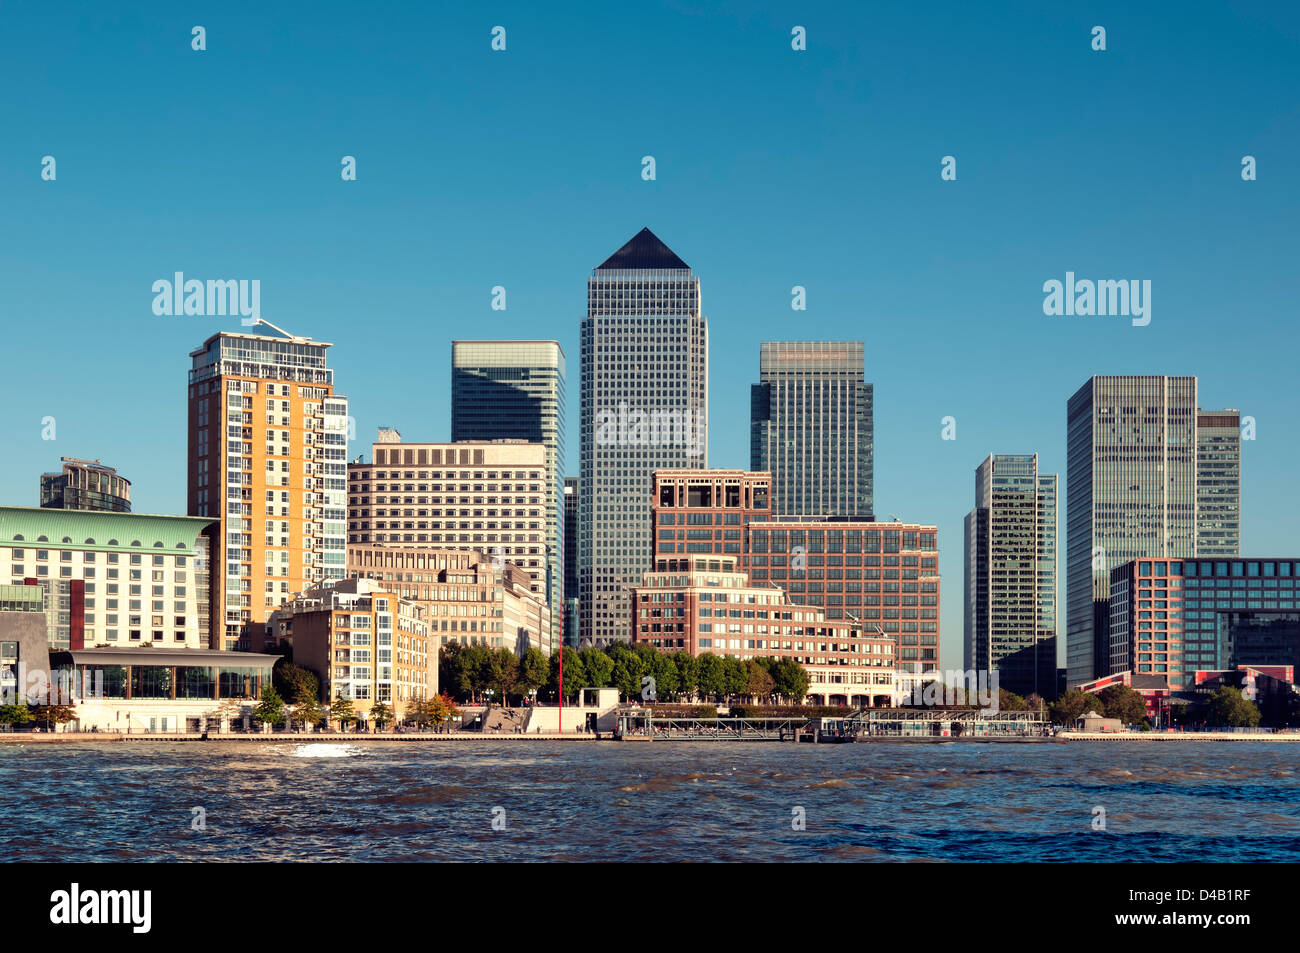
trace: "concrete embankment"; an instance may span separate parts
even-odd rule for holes
[[[1058,740],[1076,741],[1127,742],[1216,742],[1223,741],[1246,742],[1300,742],[1300,732],[1290,733],[1204,732],[1064,732],[1057,735]]]
[[[593,734],[530,734],[508,733],[486,735],[475,732],[462,732],[446,734],[418,733],[299,733],[235,733],[202,735],[175,733],[145,733],[128,734],[84,732],[14,732],[0,734],[0,744],[114,743],[171,741],[200,743],[220,741],[290,743],[344,742],[351,743],[378,742],[473,742],[478,741],[531,742],[544,741],[589,742],[597,740]]]

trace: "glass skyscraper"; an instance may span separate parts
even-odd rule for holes
[[[1197,415],[1197,533],[1196,556],[1240,556],[1241,530],[1241,446],[1240,415],[1237,410],[1201,411]]]
[[[1112,652],[1108,606],[1110,570],[1128,561],[1143,558],[1186,558],[1195,554],[1197,523],[1197,381],[1196,377],[1144,376],[1099,376],[1091,378],[1067,402],[1067,522],[1066,529],[1067,587],[1067,680],[1070,687],[1113,673],[1112,656],[1127,658],[1127,651]]]
[[[649,566],[651,479],[655,469],[707,468],[707,400],[708,328],[701,309],[699,280],[689,267],[647,228],[642,230],[593,271],[588,282],[588,313],[581,326],[581,407],[579,493],[579,637],[584,645],[631,639],[630,590]]]
[[[565,355],[557,341],[452,341],[451,408],[452,442],[515,439],[544,444],[546,451],[546,524],[545,528],[546,600],[551,609],[552,645],[559,645],[564,621],[564,590],[563,473],[565,421]]]
[[[772,472],[774,515],[841,516],[873,521],[873,387],[864,380],[864,342],[763,342],[760,349],[760,382],[751,388],[751,470]]]
[[[999,686],[1021,695],[1036,693],[1048,699],[1056,695],[1057,475],[1039,474],[1037,454],[991,454],[976,470],[976,507],[967,515],[965,527],[965,667],[969,670],[998,672]]]

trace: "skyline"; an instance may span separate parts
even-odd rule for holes
[[[1243,556],[1293,553],[1300,519],[1288,490],[1300,456],[1290,354],[1297,186],[1288,164],[1298,151],[1284,88],[1294,86],[1297,12],[1277,9],[1253,19],[1200,4],[1172,24],[1158,12],[1103,7],[1084,18],[953,9],[938,26],[910,11],[837,11],[833,18],[719,11],[693,16],[661,6],[556,22],[509,4],[487,19],[468,11],[411,14],[409,35],[337,13],[294,24],[296,55],[274,12],[209,16],[209,50],[189,51],[189,21],[142,12],[4,10],[3,19],[30,39],[0,67],[12,90],[40,89],[5,106],[11,142],[0,156],[0,180],[14,227],[0,241],[8,363],[0,503],[37,505],[40,477],[65,456],[102,459],[131,481],[136,512],[185,513],[184,356],[217,330],[240,331],[239,321],[153,315],[151,282],[173,275],[261,280],[263,315],[294,333],[334,343],[330,356],[364,444],[382,423],[419,442],[450,439],[450,340],[455,338],[557,339],[574,366],[586,275],[645,225],[695,268],[711,332],[709,466],[748,468],[748,397],[763,340],[865,340],[867,381],[874,386],[876,515],[939,525],[944,660],[961,657],[961,530],[978,464],[990,453],[1039,453],[1042,472],[1065,474],[1065,401],[1092,374],[1197,375],[1202,408],[1234,408],[1257,421],[1257,439],[1243,444]],[[1042,284],[1066,275],[1152,280],[1151,325],[1135,328],[1125,319],[1044,316]],[[654,67],[685,58],[720,64],[704,81]],[[613,108],[638,93],[649,70],[661,85],[628,116]],[[373,104],[389,98],[419,124],[372,119]],[[511,28],[508,52],[491,55],[488,30],[498,21]],[[808,25],[809,51],[789,51],[789,24]],[[1091,23],[1108,24],[1108,51],[1088,50]],[[445,103],[423,95],[433,76],[454,84]],[[339,181],[340,156],[357,155],[358,181]],[[1014,371],[1015,384],[991,391],[991,366]],[[1243,154],[1259,157],[1259,181],[1240,180]],[[564,476],[577,475],[577,438],[570,430]],[[940,158],[957,156],[958,181],[940,181]],[[808,288],[808,312],[790,311],[792,286]],[[58,180],[41,182],[39,159],[58,157]],[[657,181],[640,180],[640,158],[658,157]],[[195,131],[159,142],[160,121]],[[489,309],[495,285],[510,293],[506,312]],[[43,417],[56,418],[57,440],[41,441]],[[940,439],[946,415],[956,416],[957,440]],[[578,386],[569,385],[570,418],[578,417]],[[634,51],[608,38],[636,34]]]

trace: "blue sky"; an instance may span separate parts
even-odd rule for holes
[[[64,455],[103,458],[131,478],[138,512],[183,512],[187,351],[239,319],[154,316],[151,283],[181,270],[191,277],[260,279],[264,317],[292,331],[335,343],[331,360],[365,443],[381,422],[414,439],[447,439],[450,341],[458,337],[556,337],[570,358],[570,460],[577,456],[578,338],[587,272],[647,224],[700,274],[711,335],[711,465],[748,466],[748,397],[762,339],[863,339],[876,398],[876,512],[940,526],[944,664],[961,662],[961,519],[973,502],[973,470],[988,452],[1039,452],[1043,469],[1064,473],[1065,399],[1093,373],[1198,374],[1203,407],[1236,407],[1258,421],[1245,453],[1244,553],[1281,555],[1299,552],[1295,301],[1300,193],[1300,12],[1294,4],[1103,3],[715,4],[468,5],[322,3],[307,5],[143,3],[121,12],[99,4],[3,4],[0,115],[0,318],[3,328],[0,502],[35,505],[38,475]],[[1152,324],[1141,329],[1117,317],[1044,317],[1042,284],[1069,270],[1081,277],[1152,280]],[[358,181],[340,180],[341,156],[357,157]],[[490,311],[491,286],[507,287],[508,310]],[[808,311],[790,310],[791,286],[807,287]],[[1258,181],[1241,181],[1241,156],[1257,157]],[[507,27],[507,52],[489,50],[494,25]],[[957,157],[957,181],[940,181],[942,156]],[[808,51],[791,51],[792,26],[807,27]],[[641,181],[641,156],[656,157],[657,181]],[[190,50],[193,25],[207,28],[207,51]],[[1107,51],[1091,50],[1092,26],[1107,28]],[[939,439],[943,416],[957,418],[957,440]],[[57,180],[41,181],[42,156],[56,157]],[[44,416],[56,417],[56,440],[41,440]]]

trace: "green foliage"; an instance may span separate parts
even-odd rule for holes
[[[743,694],[756,699],[765,699],[770,697],[775,687],[775,681],[761,660],[751,659],[744,662],[746,673],[746,685]]]
[[[339,724],[344,729],[358,721],[354,704],[351,700],[340,694],[331,705],[331,718]]]
[[[282,698],[277,690],[271,685],[264,685],[261,694],[258,705],[254,708],[253,715],[258,722],[278,727],[285,723],[285,708]]]
[[[1146,703],[1142,695],[1130,687],[1116,683],[1103,689],[1099,696],[1103,706],[1102,713],[1108,718],[1117,718],[1127,725],[1141,725],[1147,723]]]
[[[646,672],[642,656],[621,645],[611,646],[609,654],[613,661],[612,684],[626,700],[637,700],[641,698],[642,685],[641,678]]]
[[[371,715],[377,728],[382,731],[386,725],[392,722],[393,718],[393,711],[387,704],[381,701],[376,701],[371,709]]]
[[[521,694],[529,694],[535,690],[540,691],[546,684],[549,677],[549,661],[544,653],[533,647],[529,647],[520,661],[518,683],[518,687]]]
[[[5,704],[0,706],[0,725],[6,725],[18,727],[32,723],[35,719],[30,708],[24,704]]]
[[[421,697],[407,701],[403,715],[406,723],[419,727],[424,727],[432,722],[431,702]]]
[[[999,711],[1024,711],[1029,710],[1029,706],[1025,698],[1008,690],[999,688]]]
[[[547,685],[548,695],[553,699],[558,699],[558,684],[561,656],[563,660],[564,692],[566,700],[575,697],[582,688],[589,687],[585,667],[579,653],[570,647],[565,646],[560,652],[553,653],[550,659],[550,669]]]
[[[614,662],[605,652],[598,648],[590,647],[579,652],[587,683],[585,687],[599,688],[612,686],[612,677]],[[566,675],[568,663],[566,659]]]
[[[696,696],[698,692],[699,661],[687,651],[681,650],[672,655],[673,663],[677,673],[679,697],[688,698]]]
[[[744,695],[748,687],[748,670],[744,661],[734,657],[723,656],[724,691],[727,697]]]
[[[1050,716],[1053,723],[1060,725],[1070,725],[1087,711],[1102,713],[1104,709],[1103,703],[1097,696],[1074,689],[1069,689],[1054,702],[1049,707]]]
[[[1221,686],[1210,698],[1206,707],[1206,715],[1209,725],[1217,727],[1255,727],[1259,725],[1261,718],[1260,710],[1254,703],[1245,697],[1240,689],[1229,686]]]
[[[320,682],[318,676],[309,669],[296,665],[285,657],[275,663],[272,673],[273,686],[282,699],[286,698],[299,699],[305,692],[316,698],[320,698]]]
[[[720,698],[726,694],[727,686],[724,664],[722,657],[707,653],[703,653],[697,657],[698,666],[697,670],[698,692],[703,698]]]
[[[299,691],[295,699],[294,718],[303,724],[303,728],[311,728],[321,719],[323,712],[317,697],[307,682],[299,682]]]
[[[801,702],[807,694],[812,678],[804,667],[792,659],[777,659],[770,670],[773,681],[773,693],[780,698],[795,702]]]

